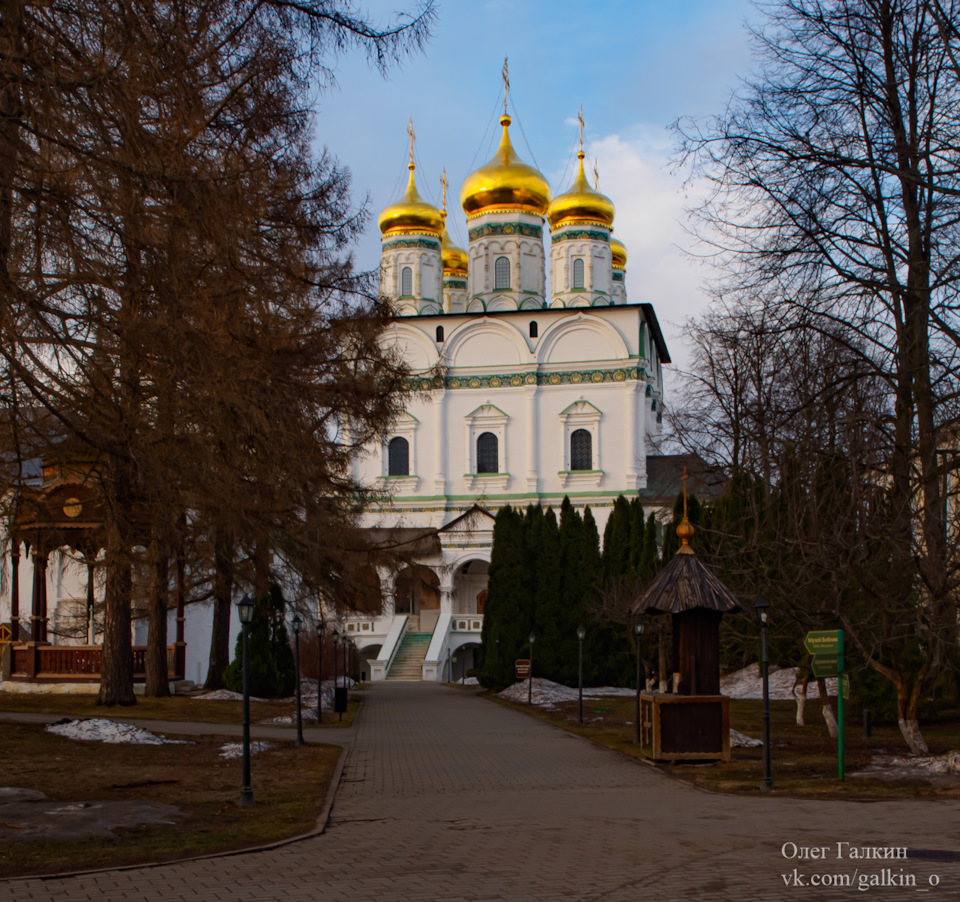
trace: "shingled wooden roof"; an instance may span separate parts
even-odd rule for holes
[[[742,611],[737,598],[697,556],[690,548],[685,546],[672,559],[657,576],[633,607],[633,613],[665,613],[676,614],[697,609],[703,609],[723,613]]]

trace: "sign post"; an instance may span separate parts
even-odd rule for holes
[[[814,677],[837,677],[838,683],[837,708],[838,730],[838,772],[840,781],[844,781],[844,701],[848,685],[844,671],[843,630],[827,630],[825,631],[812,631],[807,634],[804,641],[805,648],[812,655],[811,668]]]

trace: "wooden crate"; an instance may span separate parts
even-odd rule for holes
[[[681,695],[661,693],[642,693],[640,697],[640,746],[642,754],[655,760],[730,760],[729,732],[729,698],[721,695]]]

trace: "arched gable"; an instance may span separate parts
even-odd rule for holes
[[[526,339],[514,325],[484,317],[483,319],[470,321],[460,326],[448,336],[445,346],[445,361],[448,365],[458,367],[513,366],[529,361],[530,355]]]
[[[430,369],[436,365],[438,356],[437,348],[434,341],[418,328],[400,322],[392,325],[386,330],[383,340],[384,346],[387,350],[394,350],[400,355],[407,366],[414,372]]]
[[[613,326],[597,317],[582,313],[578,313],[551,325],[541,338],[538,347],[538,364],[550,364],[629,359],[629,351],[623,338]]]

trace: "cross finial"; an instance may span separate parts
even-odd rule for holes
[[[444,213],[448,212],[447,211],[446,196],[448,186],[448,182],[446,178],[445,167],[443,168],[441,180],[442,190],[442,208]]]
[[[595,159],[593,170],[595,183],[595,190],[599,191],[599,182],[598,161]]]
[[[584,120],[582,106],[581,106],[578,114],[579,128],[580,133],[579,140],[579,148],[582,153],[583,149],[583,142]]]
[[[505,55],[502,74],[504,85],[504,115],[507,115],[507,93],[510,85],[509,81],[508,64],[508,59]]]
[[[686,466],[684,466],[683,475],[683,489],[684,511],[684,518],[688,517],[687,516],[687,486],[688,474]]]
[[[410,145],[409,152],[410,160],[408,168],[411,170],[415,169],[414,156],[414,147],[415,135],[413,127],[412,118],[411,116],[407,131],[409,138]]]

